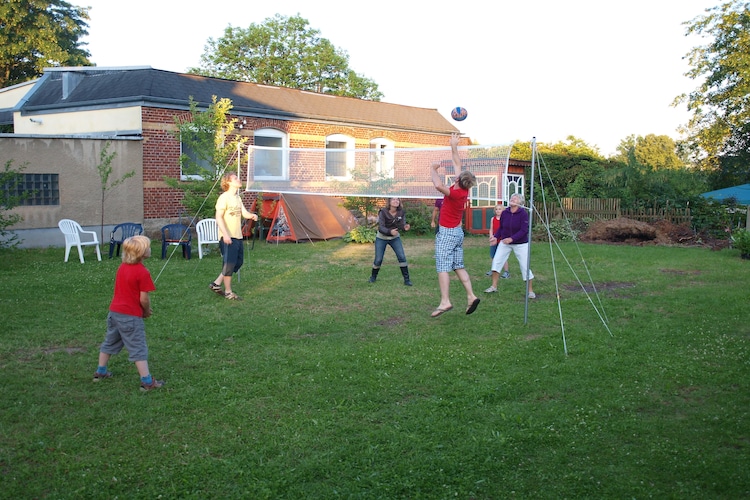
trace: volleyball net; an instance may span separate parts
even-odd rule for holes
[[[432,164],[441,163],[438,173],[446,185],[451,185],[458,172],[453,166],[451,147],[350,149],[344,148],[282,148],[258,146],[248,146],[246,157],[239,160],[240,170],[246,170],[246,191],[298,194],[312,194],[349,197],[391,197],[428,199],[442,197],[432,184]],[[463,146],[458,148],[462,164],[461,169],[471,171],[477,178],[478,185],[471,192],[471,199],[495,203],[508,175],[508,163],[513,143],[488,146]]]

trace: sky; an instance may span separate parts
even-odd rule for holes
[[[678,127],[686,123],[690,116],[685,105],[671,106],[676,96],[696,89],[699,83],[683,75],[690,69],[685,56],[691,49],[708,41],[694,36],[686,37],[686,23],[718,4],[719,0],[636,0],[612,2],[599,0],[539,0],[532,2],[497,0],[465,0],[454,3],[414,0],[382,0],[352,8],[356,2],[297,0],[256,1],[248,0],[223,0],[213,3],[195,0],[132,0],[126,3],[109,0],[73,0],[71,4],[90,8],[89,35],[82,39],[93,63],[100,67],[145,66],[179,73],[198,66],[209,38],[220,39],[227,27],[248,28],[278,14],[303,17],[336,47],[348,52],[350,69],[378,83],[384,102],[435,109],[450,120],[450,110],[457,106],[467,108],[468,119],[454,123],[464,135],[483,145],[533,140],[550,145],[574,136],[610,157],[622,140],[631,135],[657,134],[679,139]]]

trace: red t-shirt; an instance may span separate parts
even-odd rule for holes
[[[500,227],[500,220],[498,217],[494,216],[492,218],[492,230],[491,235],[495,235]]]
[[[443,204],[441,209],[439,222],[441,226],[448,228],[454,228],[460,225],[461,223],[469,191],[451,185],[449,189],[451,194],[444,196]]]
[[[114,295],[109,310],[113,312],[134,316],[143,317],[143,311],[140,301],[140,293],[154,291],[155,287],[150,274],[143,264],[139,262],[135,264],[121,264],[117,271],[114,290]]]

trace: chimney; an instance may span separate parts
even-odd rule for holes
[[[65,71],[62,75],[62,100],[67,99],[74,90],[79,84],[83,80],[84,76],[82,73],[73,71]]]

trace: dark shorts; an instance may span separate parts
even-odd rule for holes
[[[228,245],[224,243],[223,239],[220,239],[219,244],[220,251],[223,258],[222,276],[230,276],[238,271],[242,266],[244,262],[244,253],[243,240],[232,238],[231,243]]]

